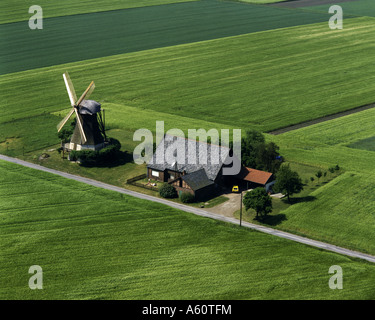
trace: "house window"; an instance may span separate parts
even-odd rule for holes
[[[155,177],[159,177],[159,172],[157,171],[152,170],[151,173],[152,176]]]
[[[175,179],[175,175],[174,174],[170,174],[170,179],[173,180]]]

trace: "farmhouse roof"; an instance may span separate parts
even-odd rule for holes
[[[170,170],[179,172],[192,173],[204,168],[207,178],[214,181],[218,175],[224,163],[224,160],[228,157],[230,149],[219,145],[205,143],[194,140],[178,137],[174,137],[169,135],[165,135],[161,142],[160,142],[147,167],[158,171]],[[172,161],[169,149],[170,150],[174,150],[173,154],[178,160]],[[190,161],[194,155],[194,148],[196,161]],[[177,158],[179,154],[180,159]]]
[[[208,186],[214,184],[211,180],[209,180],[206,173],[204,169],[203,168],[201,169],[186,175],[181,176],[181,177],[190,187],[193,191],[196,191],[203,188]]]
[[[272,173],[254,169],[253,168],[243,167],[239,175],[239,178],[246,181],[253,182],[259,184],[265,185],[273,175]]]

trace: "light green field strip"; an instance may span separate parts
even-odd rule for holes
[[[2,0],[0,3],[0,24],[26,20],[29,20],[33,14],[29,14],[29,9],[32,5],[36,4],[43,9],[43,17],[45,18],[80,14],[97,12],[131,8],[176,3],[194,1],[199,1],[197,0],[113,0],[109,1],[103,0],[84,0],[80,1],[70,0],[59,1],[39,0],[35,3],[30,3],[30,1],[22,0]]]
[[[328,121],[320,123],[296,130],[295,130],[282,134],[282,139],[290,141],[298,141],[298,143],[304,143],[309,144],[313,143],[329,145],[341,145],[345,146],[350,143],[363,139],[371,137],[375,135],[375,125],[374,121],[375,117],[375,109],[371,109]]]
[[[41,172],[0,161],[0,290],[0,299],[373,299],[375,266],[369,263],[318,250],[293,242],[182,212],[159,204],[96,188]],[[344,290],[329,290],[328,283],[330,276],[328,269],[333,265],[340,265],[345,273]],[[29,290],[27,269],[36,263],[43,268],[43,290]],[[66,205],[66,199],[70,199],[70,205]]]
[[[374,212],[375,200],[375,189],[374,180],[375,176],[372,174],[359,174],[347,172],[325,185],[310,194],[312,200],[296,204],[281,213],[287,215],[280,228],[295,233],[303,233],[304,236],[311,238],[317,238],[322,241],[369,253],[375,253],[375,216]]]
[[[61,75],[65,71],[69,71],[78,92],[82,92],[92,79],[97,86],[93,99],[171,114],[239,127],[253,127],[264,131],[305,121],[375,101],[373,86],[375,79],[375,69],[371,52],[375,37],[375,26],[371,18],[350,19],[344,31],[330,31],[325,24],[318,24],[239,36],[167,48],[158,49],[91,60],[60,66],[1,76],[0,83],[2,122],[65,108],[64,101],[68,101]],[[127,119],[123,119],[125,129]]]

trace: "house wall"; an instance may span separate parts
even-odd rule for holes
[[[163,182],[165,181],[164,178],[165,176],[164,171],[160,171],[149,168],[147,168],[147,176],[150,180],[151,179]],[[159,177],[157,177],[153,175],[152,174],[153,170],[154,171],[159,173]]]

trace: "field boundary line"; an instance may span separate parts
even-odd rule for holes
[[[280,128],[266,132],[266,133],[274,135],[278,135],[292,131],[300,129],[313,125],[332,120],[340,118],[346,116],[354,114],[367,110],[371,109],[375,107],[375,103],[371,103],[350,109],[342,111],[325,116],[299,123]]]
[[[233,218],[227,217],[200,209],[177,203],[163,199],[112,185],[88,178],[56,170],[15,158],[6,156],[0,154],[0,160],[2,160],[37,170],[46,172],[83,183],[96,187],[121,193],[141,199],[155,202],[200,216],[212,219],[237,225],[240,225],[240,220]],[[340,254],[369,261],[370,262],[375,263],[375,256],[370,255],[360,252],[351,250],[341,247],[286,232],[271,228],[242,221],[242,226],[254,230],[303,244],[313,247]]]

